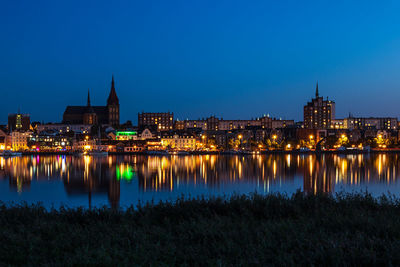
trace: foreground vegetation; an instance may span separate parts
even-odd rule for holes
[[[77,209],[63,209],[48,211],[41,206],[12,206],[0,205],[0,265],[84,265],[88,264],[111,265],[147,265],[160,266],[183,265],[191,266],[196,265],[349,265],[400,265],[400,200],[392,197],[374,198],[367,194],[326,196],[322,195],[314,196],[298,193],[290,197],[271,195],[235,196],[228,200],[219,198],[213,199],[179,200],[175,203],[165,203],[133,208],[123,211],[116,211],[105,208],[93,210]]]

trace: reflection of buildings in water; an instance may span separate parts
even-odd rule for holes
[[[112,207],[116,207],[119,205],[120,191],[119,182],[115,177],[115,162],[113,162],[113,157],[103,158],[95,158],[86,156],[82,157],[62,156],[25,156],[6,159],[0,172],[0,179],[9,179],[10,183],[10,187],[17,187],[19,192],[23,192],[31,182],[33,180],[41,181],[44,180],[55,180],[59,179],[63,181],[65,190],[68,195],[88,195],[88,201],[90,205],[92,194],[107,194]]]
[[[92,196],[98,194],[107,194],[111,207],[115,208],[119,206],[120,192],[120,185],[115,176],[115,164],[109,164],[112,157],[97,157],[84,156],[82,165],[82,158],[74,158],[77,162],[76,166],[73,171],[69,176],[68,179],[64,179],[64,184],[66,192],[70,195],[77,194],[87,194],[89,207],[91,206]]]
[[[334,181],[335,173],[335,169],[333,165],[331,165],[330,158],[326,159],[325,155],[308,155],[307,159],[304,161],[305,165],[303,169],[304,176],[303,177],[303,188],[304,192],[316,194],[317,193],[329,193],[334,191],[335,184]]]
[[[193,156],[181,157],[177,156],[167,157],[138,157],[136,166],[140,190],[149,191],[173,190],[180,186],[191,184],[195,186],[204,185],[217,188],[226,184],[246,182],[255,182],[260,189],[269,185],[294,181],[294,177],[303,177],[303,191],[313,193],[321,192],[325,193],[334,192],[337,185],[353,185],[363,183],[391,183],[397,179],[396,172],[398,168],[397,154],[388,154],[370,155],[366,154],[348,155],[327,154],[317,155],[305,155],[288,154],[284,155],[225,156],[210,155],[206,156]]]
[[[262,187],[266,184],[273,184],[294,179],[296,167],[293,163],[292,155],[285,155],[284,159],[279,155],[228,156],[208,155],[194,156],[181,157],[177,156],[165,157],[141,157],[137,163],[137,169],[139,188],[144,191],[174,190],[178,187],[188,185],[192,185],[196,186],[201,185],[217,188],[227,184],[252,182]]]
[[[308,162],[304,161],[308,167],[304,165],[304,191],[313,193],[320,192],[333,192],[336,185],[354,185],[374,183],[383,183],[388,185],[393,183],[399,178],[396,172],[399,167],[397,154],[363,154],[345,155],[335,154],[333,155],[319,155],[321,156],[311,155],[308,156]]]
[[[24,158],[6,158],[0,157],[0,179],[8,179],[10,188],[19,192],[20,193],[26,190],[30,190],[31,181],[32,167],[29,163],[28,159]],[[30,166],[27,168],[24,166]]]
[[[179,188],[196,187],[224,188],[228,186],[239,188],[247,183],[255,185],[259,191],[268,192],[270,186],[288,183],[293,183],[295,178],[303,178],[303,188],[305,192],[315,193],[320,192],[332,192],[341,185],[350,185],[374,183],[392,184],[397,181],[399,164],[397,154],[345,155],[331,155],[327,154],[319,155],[276,154],[275,155],[223,156],[213,155],[156,157],[158,156],[113,156],[97,158],[93,157],[51,156],[29,156],[10,158],[5,159],[0,157],[0,179],[7,179],[11,188],[15,188],[22,193],[29,188],[32,180],[63,180],[65,190],[68,195],[87,195],[89,203],[94,195],[100,194],[107,195],[111,206],[115,207],[119,206],[120,192],[120,180],[129,183],[137,179],[139,190],[146,191],[172,191]]]

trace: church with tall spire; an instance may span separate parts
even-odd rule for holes
[[[111,88],[107,101],[108,116],[109,124],[112,125],[119,125],[119,100],[116,93],[115,88],[114,80],[114,76],[112,76]]]
[[[96,125],[105,125],[118,126],[120,122],[119,109],[119,99],[118,99],[115,87],[114,76],[112,76],[111,87],[106,106],[92,106],[91,104],[90,93],[88,89],[87,102],[86,106],[67,106],[65,110],[63,115],[63,119],[62,123],[67,124],[73,124]]]
[[[335,118],[335,102],[327,99],[325,101],[319,94],[318,82],[317,81],[315,92],[315,98],[314,98],[304,106],[304,128],[311,129],[328,129],[331,127],[331,123]]]

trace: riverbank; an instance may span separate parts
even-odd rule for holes
[[[147,206],[121,211],[106,209],[85,210],[81,209],[64,209],[49,211],[40,206],[19,206],[7,207],[0,204],[0,261],[1,265],[139,265],[169,266],[180,265],[192,266],[217,265],[221,266],[242,265],[400,265],[400,200],[386,198],[378,200],[368,195],[340,195],[335,198],[325,195],[314,196],[298,193],[289,198],[276,195],[244,197],[236,196],[227,201],[220,198],[209,200],[178,200],[175,204],[167,203]]]
[[[109,155],[137,155],[160,156],[176,156],[199,155],[259,155],[282,154],[293,154],[297,155],[318,154],[349,154],[347,155],[356,154],[383,153],[400,153],[400,149],[371,149],[370,151],[354,150],[339,151],[335,150],[317,151],[280,150],[259,151],[249,152],[240,152],[236,153],[230,152],[208,151],[191,151],[186,154],[167,154],[169,153],[161,154],[149,154],[145,152],[108,152]],[[65,151],[49,152],[45,151],[41,152],[32,152],[21,152],[22,155],[74,155],[74,152]]]

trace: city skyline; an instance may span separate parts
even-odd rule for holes
[[[280,115],[274,116],[269,113],[265,113],[253,116],[246,118],[242,116],[235,118],[224,118],[223,116],[219,116],[214,113],[205,116],[193,117],[189,117],[183,118],[175,117],[174,121],[197,120],[203,120],[208,117],[215,117],[220,119],[237,120],[251,120],[263,117],[269,117],[278,120],[292,120],[296,122],[304,122],[304,116],[298,119],[288,118],[285,116]],[[144,112],[156,113],[160,113],[166,112],[159,110],[155,111],[145,110],[141,110],[143,111],[138,111],[125,121],[121,121],[116,124],[122,124],[126,122],[131,121],[134,125],[138,125],[137,115]],[[33,118],[32,122],[33,121],[41,123],[64,123],[71,124],[71,122],[65,122],[65,113],[71,107],[67,103],[64,113],[61,117],[61,120],[51,121],[40,120]],[[381,117],[374,114],[367,116],[358,116],[358,112],[349,112],[343,116],[335,117],[335,112],[333,112],[333,119],[340,119],[352,117],[362,117],[366,118]],[[86,105],[72,106],[72,108],[81,108],[85,109],[87,107],[91,108],[96,105],[97,101],[93,106],[93,101],[92,101],[90,96],[91,92],[90,87],[86,93]],[[314,93],[317,98],[320,97],[321,99],[325,98],[329,102],[333,102],[334,106],[336,101],[328,96],[319,95],[319,86],[317,81],[314,89]],[[15,114],[26,114],[30,117],[32,115],[28,112],[21,112],[21,108],[18,106],[18,112],[9,112],[8,116]],[[112,82],[111,91],[115,90],[114,83],[114,75],[112,75]],[[385,113],[383,117],[389,118],[389,116]],[[174,115],[174,111],[168,110],[167,114],[168,113],[172,112]],[[99,108],[103,108],[103,106],[96,106]],[[309,99],[314,100],[311,96]],[[394,118],[398,118],[397,116],[391,117]],[[82,112],[82,116],[85,114]],[[118,111],[118,117],[120,116]],[[0,125],[2,122],[0,119]],[[98,124],[95,121],[94,124]],[[329,122],[327,125],[331,124]],[[124,117],[123,115],[120,117]],[[119,104],[118,107],[119,110]]]
[[[272,3],[256,2],[250,7],[241,2],[201,3],[178,2],[173,4],[133,2],[129,3],[115,2],[111,5],[101,1],[95,4],[72,2],[62,4],[49,1],[38,5],[25,1],[6,3],[0,12],[2,42],[0,48],[3,59],[0,63],[1,88],[3,103],[0,107],[0,114],[16,113],[18,109],[39,121],[59,123],[64,108],[67,104],[84,105],[89,87],[93,105],[99,105],[107,95],[110,76],[114,73],[121,106],[121,123],[130,120],[135,124],[137,113],[142,111],[157,112],[172,111],[178,119],[195,119],[212,115],[225,118],[247,119],[265,114],[286,119],[302,120],[301,112],[303,105],[314,93],[315,82],[319,82],[321,95],[336,100],[337,117],[344,117],[350,112],[358,117],[379,116],[400,117],[397,100],[400,96],[400,82],[396,71],[399,67],[399,33],[397,27],[400,21],[396,13],[399,3],[388,3],[365,6],[355,3],[338,3],[334,6],[322,3]],[[8,116],[2,115],[0,123],[5,124]]]

